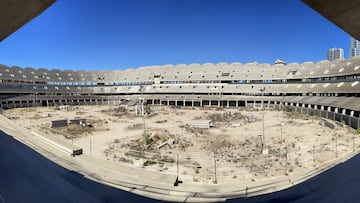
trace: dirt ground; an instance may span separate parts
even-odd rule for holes
[[[352,129],[338,123],[293,112],[286,112],[271,110],[260,111],[255,109],[190,108],[177,108],[165,106],[151,106],[150,113],[145,117],[146,145],[144,147],[144,118],[136,115],[135,107],[103,106],[64,106],[58,107],[21,108],[8,110],[14,117],[20,118],[16,122],[26,127],[40,129],[49,133],[60,132],[55,139],[62,139],[83,148],[84,152],[96,157],[134,166],[166,173],[179,173],[183,178],[203,183],[205,182],[243,180],[254,180],[286,175],[293,172],[318,166],[327,161],[351,152],[360,145],[359,136],[355,135]],[[51,128],[51,121],[65,119],[69,120],[78,118],[87,121],[81,126],[72,124],[67,127]],[[193,128],[189,126],[192,120],[212,120],[213,127],[206,129]]]

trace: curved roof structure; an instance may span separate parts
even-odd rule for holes
[[[0,0],[0,17],[1,21],[0,26],[0,42],[31,20],[37,16],[53,4],[57,0],[25,0],[27,1],[21,0]]]
[[[315,10],[330,21],[357,39],[360,39],[360,24],[358,23],[360,20],[360,2],[352,0],[333,0],[330,2],[326,0],[301,0]]]

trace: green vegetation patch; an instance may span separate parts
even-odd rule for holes
[[[359,128],[355,130],[356,135],[357,134],[360,134],[360,128]]]

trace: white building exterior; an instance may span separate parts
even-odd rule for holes
[[[358,40],[353,37],[351,37],[350,42],[349,57],[349,58],[360,55],[360,46],[359,46],[360,44],[359,40]]]
[[[341,48],[332,48],[328,50],[327,53],[327,60],[331,61],[339,59],[344,59],[344,50]]]

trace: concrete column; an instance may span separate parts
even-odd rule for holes
[[[183,105],[185,108],[186,104],[185,105],[186,101],[184,99],[183,101]]]
[[[335,113],[338,113],[338,108],[335,108]]]
[[[177,106],[177,100],[175,100],[175,106]]]
[[[211,107],[211,105],[212,101],[210,99],[209,101],[209,107]]]
[[[245,100],[245,107],[247,107],[247,100]]]
[[[167,106],[169,106],[169,100],[167,100]]]
[[[350,116],[353,117],[354,115],[354,111],[350,111]]]
[[[162,106],[162,100],[160,98],[159,103],[159,105]]]
[[[204,106],[203,105],[203,103],[201,99],[200,101],[200,107]]]
[[[351,124],[352,120],[350,116],[348,118],[348,125],[351,126],[352,122]]]
[[[222,106],[221,105],[221,101],[219,99],[218,101],[218,107]]]
[[[194,107],[194,100],[192,100],[192,107]]]
[[[342,109],[342,114],[345,115],[346,113],[346,109]]]
[[[235,104],[235,107],[238,108],[238,101],[239,103],[238,99]]]
[[[226,103],[227,101],[227,108],[229,108],[229,102],[231,101],[227,100]]]

